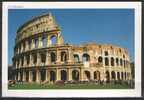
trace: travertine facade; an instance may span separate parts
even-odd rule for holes
[[[29,82],[55,82],[58,80],[69,81],[73,80],[78,81],[106,81],[108,82],[112,80],[125,80],[123,81],[131,80],[131,74],[130,59],[127,51],[123,48],[111,45],[107,45],[105,44],[101,45],[94,43],[83,44],[79,46],[75,46],[67,44],[65,44],[59,27],[55,21],[54,17],[53,17],[50,12],[49,14],[42,15],[37,17],[26,23],[18,29],[16,39],[14,51],[13,64],[16,68],[15,70],[17,74],[16,75],[15,79],[18,80]]]

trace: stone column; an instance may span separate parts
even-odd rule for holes
[[[36,70],[36,82],[39,83],[40,83],[40,71],[38,70]]]
[[[117,72],[117,71],[115,71],[115,80],[118,80],[117,75],[118,77]]]
[[[56,69],[56,81],[60,80],[60,73],[59,69]]]
[[[31,53],[30,56],[30,67],[33,66],[33,58]]]
[[[122,80],[121,73],[119,70],[120,80]]]
[[[25,51],[29,50],[28,49],[28,45],[29,45],[27,40],[26,42],[25,40]]]
[[[27,63],[27,60],[25,55],[24,58],[24,65],[23,63],[24,67],[26,67]]]
[[[27,72],[23,71],[23,80],[25,83],[26,79],[26,73]]]
[[[71,58],[72,60],[71,49],[68,49],[68,53],[66,54],[68,54],[67,59],[68,57],[68,61],[69,63],[72,62]]]
[[[29,82],[32,82],[33,74],[32,76],[32,71],[29,71]]]
[[[56,56],[56,63],[60,63],[60,57],[61,59],[60,54],[60,53],[57,49]]]
[[[47,47],[51,46],[50,45],[50,36],[47,36]]]
[[[68,76],[67,74],[68,78],[68,81],[71,81],[72,79],[72,75],[71,68],[68,68],[68,72],[67,70],[68,74],[67,72]]]
[[[18,80],[20,80],[20,71],[18,71]]]
[[[50,55],[48,51],[46,53],[46,65],[49,65],[50,63],[50,58],[49,60],[50,56]]]
[[[35,47],[34,39],[32,39],[32,49],[36,48]]]
[[[42,37],[39,37],[38,40],[38,42],[39,40],[38,45],[39,43],[38,48],[40,48],[42,47]]]
[[[46,70],[46,81],[49,82],[50,80],[50,72],[47,68]]]
[[[81,76],[80,80],[83,81],[84,81],[84,73],[82,67],[80,70],[80,76]],[[71,73],[71,75],[72,75],[72,74]]]
[[[93,80],[94,80],[94,76],[93,71],[90,71],[90,79]]]
[[[35,65],[40,66],[41,61],[40,57],[40,53],[37,53],[37,64]]]

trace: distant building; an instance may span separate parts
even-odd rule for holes
[[[13,60],[13,66],[15,66],[15,74],[16,72],[15,80],[19,80],[29,82],[54,82],[59,80],[68,81],[74,80],[77,81],[108,81],[106,82],[122,80],[123,81],[127,81],[132,79],[131,74],[130,59],[127,50],[123,48],[117,46],[104,44],[102,45],[94,43],[88,43],[77,46],[72,45],[64,43],[64,40],[61,33],[61,29],[60,29],[51,13],[50,13],[36,17],[31,20],[27,22],[18,29],[17,34],[15,41],[14,55]]]

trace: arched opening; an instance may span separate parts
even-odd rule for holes
[[[80,62],[79,57],[77,54],[74,54],[74,61],[78,63]]]
[[[111,66],[114,66],[114,59],[115,58],[111,57]]]
[[[53,83],[56,79],[56,75],[55,71],[50,71],[50,81],[53,81]]]
[[[26,71],[26,82],[30,81],[29,80],[29,71]]]
[[[72,73],[72,79],[76,81],[80,80],[79,79],[79,72],[77,70],[73,70]]]
[[[122,80],[124,79],[123,76],[123,72],[121,72],[121,76]]]
[[[28,42],[28,48],[31,49],[31,39],[29,39]]]
[[[115,80],[116,78],[115,72],[113,71],[111,72],[112,80]]]
[[[47,39],[45,33],[42,37],[42,43],[43,47],[46,47],[47,43]]]
[[[109,60],[106,56],[105,61],[105,66],[109,66]]]
[[[22,55],[21,62],[21,66],[23,66],[24,62],[24,57]]]
[[[94,74],[94,79],[96,80],[100,80],[100,72],[99,71],[95,71]]]
[[[46,54],[42,53],[41,56],[41,62],[44,63],[45,63],[46,59]]]
[[[120,59],[116,58],[116,63],[118,67],[119,64],[119,60]]]
[[[45,81],[46,77],[46,70],[44,69],[42,70],[40,70],[40,75],[41,73],[40,77],[41,75],[41,80],[42,82]]]
[[[84,54],[83,55],[83,62],[87,62],[90,61],[90,56],[86,53]]]
[[[123,65],[122,60],[121,58],[120,60],[120,65],[122,66]]]
[[[61,52],[61,60],[62,62],[66,62],[67,60],[67,56],[66,52],[62,51],[64,52]]]
[[[28,54],[26,57],[27,61],[27,65],[29,65],[30,61],[30,56]]]
[[[53,45],[57,43],[57,38],[54,34],[53,37],[52,35],[50,39],[51,41],[51,45]]]
[[[51,52],[51,61],[52,63],[56,62],[56,54],[53,52]]]
[[[110,75],[108,71],[106,71],[106,82],[110,82]]]
[[[120,74],[121,73],[117,72],[117,79],[120,80]]]
[[[98,57],[98,62],[101,63],[103,62],[103,58],[101,57],[102,56]]]
[[[37,38],[34,40],[35,48],[38,48],[38,44],[39,44],[38,38]]]
[[[61,70],[61,80],[66,81],[67,79],[67,72],[65,70]]]
[[[33,60],[34,58],[33,63],[36,64],[37,62],[37,54],[33,54]]]
[[[126,61],[124,59],[123,62],[124,68],[126,64]]]
[[[84,71],[86,78],[86,80],[90,80],[90,72],[88,71]]]
[[[125,80],[127,80],[127,75],[125,71]]]
[[[20,72],[20,81],[24,80],[23,79],[23,74],[21,70]]]
[[[108,51],[105,51],[105,56],[108,56]]]
[[[32,71],[32,77],[33,75],[32,80],[34,83],[36,80],[36,71]]]

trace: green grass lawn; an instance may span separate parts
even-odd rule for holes
[[[107,84],[103,84],[105,85],[91,83],[89,84],[68,84],[62,85],[50,84],[46,84],[42,85],[42,84],[31,83],[31,84],[26,83],[24,84],[15,84],[14,86],[10,86],[7,88],[12,89],[129,89],[131,88],[127,85],[125,84],[119,85],[121,84],[109,84],[111,83]]]

